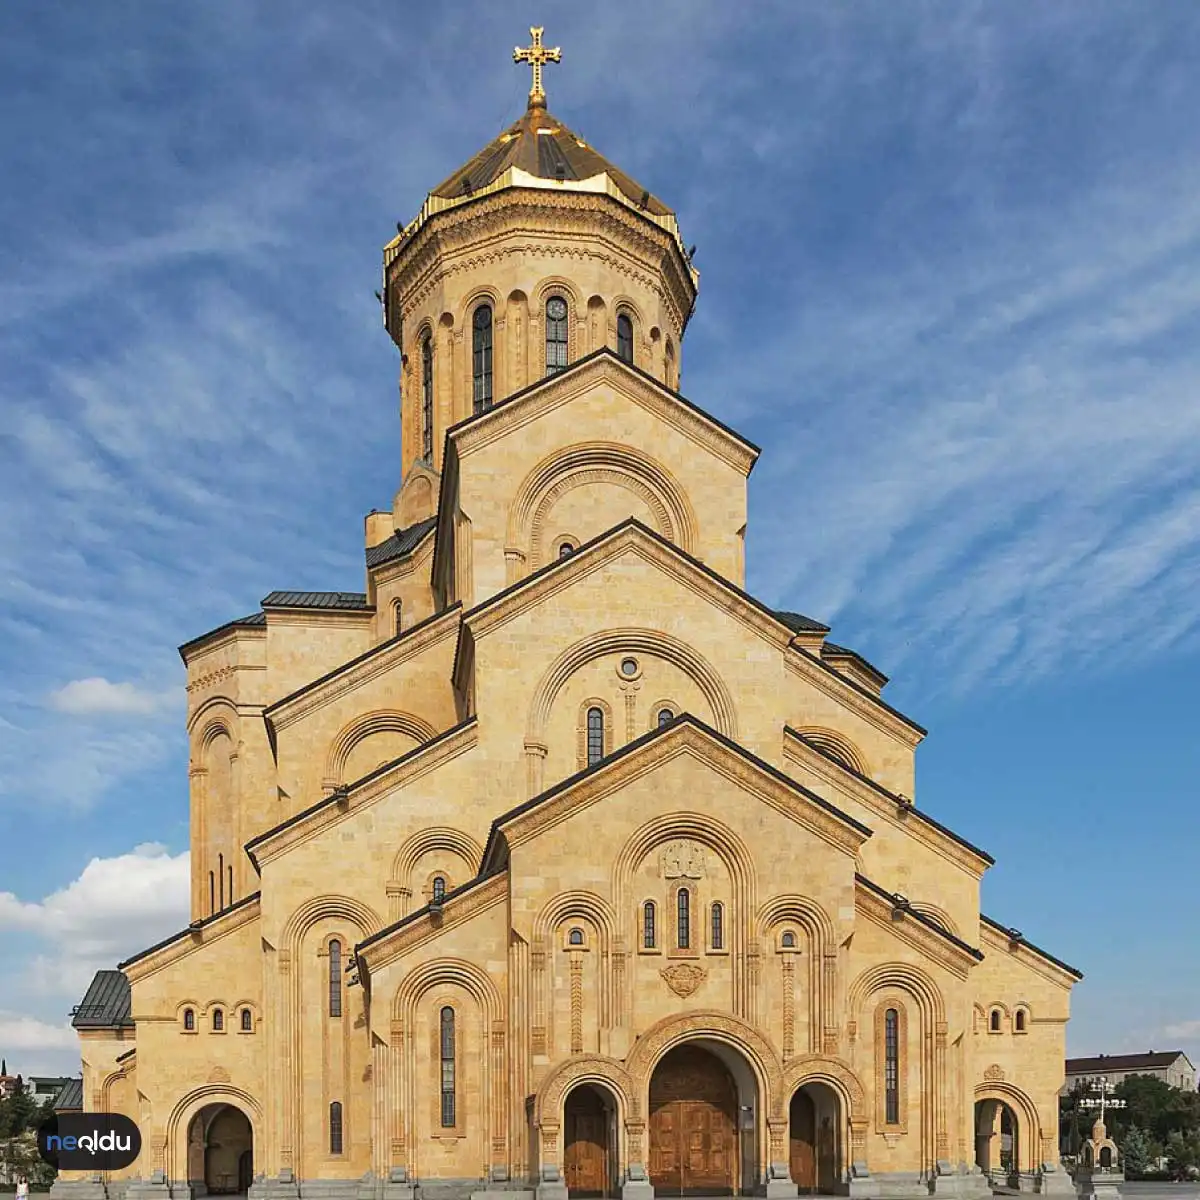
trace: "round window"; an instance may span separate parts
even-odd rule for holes
[[[621,674],[627,677],[634,677],[638,672],[638,664],[636,659],[632,658],[624,658],[621,663]]]
[[[548,316],[553,320],[563,320],[567,315],[567,306],[565,301],[559,297],[553,297],[548,301],[546,310]]]

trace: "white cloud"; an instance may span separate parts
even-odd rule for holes
[[[1161,1030],[1163,1038],[1200,1042],[1200,1019],[1192,1019],[1168,1025]]]
[[[59,711],[73,715],[151,715],[162,710],[179,697],[176,689],[163,692],[152,692],[128,682],[113,683],[101,676],[70,681],[50,696],[51,706]]]
[[[13,981],[23,981],[29,992],[78,1000],[96,970],[115,967],[117,962],[181,929],[189,920],[189,856],[186,852],[172,856],[159,844],[142,844],[125,854],[109,858],[93,858],[75,881],[38,902],[23,902],[11,892],[0,892],[0,932],[35,934],[41,949],[24,970],[15,971]]]
[[[44,1051],[75,1050],[77,1055],[78,1037],[68,1024],[56,1025],[28,1016],[10,1012],[0,1009],[0,1046],[4,1046],[12,1073],[32,1073],[22,1066],[22,1061],[12,1055],[12,1051],[37,1052]]]

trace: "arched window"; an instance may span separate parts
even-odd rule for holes
[[[183,1027],[185,1031],[194,1031],[196,1027],[195,1020],[195,1013],[193,1009],[187,1007],[183,1014]]]
[[[491,407],[493,400],[493,316],[491,306],[482,303],[475,310],[473,318],[473,394],[474,412],[479,413]]]
[[[690,947],[690,894],[688,888],[680,888],[677,894],[677,948],[686,949]]]
[[[566,302],[561,296],[553,296],[546,302],[546,375],[552,375],[561,371],[568,365],[568,307]]]
[[[634,338],[632,321],[626,313],[620,313],[617,318],[617,354],[625,363],[634,364]]]
[[[225,871],[223,858],[223,854],[219,854],[218,859],[218,884],[220,908],[224,910],[225,904]]]
[[[441,1127],[454,1128],[456,1119],[455,1060],[455,1015],[452,1007],[446,1006],[441,1009],[440,1018],[440,1052],[441,1074],[440,1078],[441,1098]]]
[[[394,636],[399,636],[402,631],[402,603],[400,599],[395,599],[393,604]]]
[[[656,946],[656,907],[654,901],[645,901],[643,908],[643,948],[653,950]]]
[[[659,728],[663,728],[673,720],[674,715],[670,708],[665,708],[660,709],[657,715],[657,724]]]
[[[591,707],[587,713],[587,761],[588,767],[597,763],[604,757],[604,713],[599,707]]]
[[[788,931],[783,933],[781,940],[781,946],[784,948],[795,948],[796,944],[796,938],[794,932]]]
[[[343,1153],[343,1117],[342,1106],[341,1102],[333,1101],[329,1107],[329,1136],[330,1154],[339,1155]]]
[[[214,914],[216,910],[215,879],[214,872],[209,871],[209,894],[210,892],[209,903],[210,915]]]
[[[1018,1010],[1015,1015],[1015,1028],[1017,1032],[1026,1032],[1026,1014],[1024,1010]]]
[[[213,1031],[223,1031],[224,1027],[224,1017],[222,1009],[218,1008],[213,1010],[211,1018],[211,1027]]]
[[[232,866],[227,866],[228,882],[228,902],[231,906],[234,902],[233,879],[233,870]]]
[[[558,552],[558,556],[560,560],[567,558],[574,553],[575,547],[569,542],[565,541],[559,544]]]
[[[427,461],[432,462],[433,450],[433,426],[434,408],[433,385],[433,346],[431,333],[426,332],[421,343],[422,455]]]
[[[993,1009],[990,1014],[989,1023],[990,1032],[998,1032],[1001,1030],[1001,1014],[999,1009]]]
[[[248,1008],[243,1008],[240,1015],[242,1032],[251,1032],[253,1028],[253,1019],[251,1010]]]
[[[571,946],[582,946],[584,943],[584,935],[582,930],[578,928],[573,928],[569,933],[568,941]]]
[[[340,1018],[342,1014],[342,948],[339,940],[331,940],[328,947],[328,957],[329,1017],[334,1018]]]
[[[899,1017],[896,1009],[890,1007],[885,1014],[885,1119],[887,1124],[899,1124]]]
[[[716,950],[723,949],[723,904],[719,902],[714,902],[711,908],[711,948]]]
[[[445,877],[441,875],[436,875],[432,882],[432,898],[435,902],[439,902],[443,900],[446,894],[446,882]]]

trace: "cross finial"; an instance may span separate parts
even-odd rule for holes
[[[548,62],[561,62],[561,48],[545,48],[542,43],[543,27],[530,27],[532,44],[525,48],[515,47],[513,54],[514,63],[527,62],[532,66],[532,84],[528,102],[530,108],[546,108],[546,95],[542,85],[542,67]]]

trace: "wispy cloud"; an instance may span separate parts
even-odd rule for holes
[[[53,708],[64,713],[83,716],[98,715],[145,715],[157,712],[179,699],[175,688],[165,692],[152,692],[128,682],[113,683],[101,677],[93,677],[87,679],[73,680],[51,694],[50,703]]]

